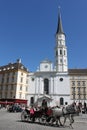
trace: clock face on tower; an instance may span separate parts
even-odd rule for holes
[[[48,68],[48,65],[45,65],[45,68]]]

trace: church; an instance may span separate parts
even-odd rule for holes
[[[67,102],[68,103],[70,103],[71,102],[70,97],[70,77],[68,73],[68,57],[67,52],[66,39],[62,24],[62,21],[60,12],[59,11],[58,18],[58,23],[56,33],[56,42],[54,46],[55,46],[55,62],[54,66],[53,64],[50,60],[46,59],[40,62],[40,64],[36,72],[30,73],[29,74],[29,88],[27,97],[28,101],[28,104],[31,105],[35,104],[39,106],[39,105],[41,105],[45,100],[48,106],[63,105]]]

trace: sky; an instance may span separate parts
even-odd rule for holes
[[[48,59],[54,63],[55,61],[55,53],[54,49],[56,44],[55,36],[57,28],[58,20],[58,9],[60,6],[60,9],[62,20],[63,29],[66,35],[66,43],[68,54],[68,67],[71,68],[87,68],[87,0],[0,0],[0,66],[7,65],[8,63],[12,63],[16,62],[16,60],[20,58],[22,62],[29,70],[30,71],[36,71],[41,61],[45,60],[43,59]]]

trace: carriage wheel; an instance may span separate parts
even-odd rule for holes
[[[44,124],[46,124],[46,118],[43,114],[41,118],[39,118],[39,123]]]
[[[23,111],[21,114],[21,121],[28,121],[28,115],[26,111]]]

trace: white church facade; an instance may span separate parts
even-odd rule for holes
[[[28,91],[29,93],[27,97],[28,101],[29,106],[30,105],[34,104],[41,105],[42,101],[45,100],[47,101],[47,104],[52,106],[57,105],[64,105],[66,101],[67,102],[69,103],[71,102],[70,97],[70,81],[68,73],[68,59],[67,52],[66,39],[65,34],[63,30],[61,16],[59,12],[58,19],[58,25],[56,33],[56,37],[55,54],[55,65],[53,65],[53,64],[50,60],[46,59],[41,62],[40,63],[39,67],[37,71],[33,73],[29,73],[29,89]]]

